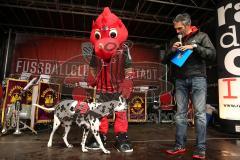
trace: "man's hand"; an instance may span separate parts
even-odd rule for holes
[[[180,42],[175,42],[172,46],[172,50],[173,52],[177,51],[177,49],[183,44]]]
[[[177,49],[178,48],[183,44],[180,42],[175,42],[172,47],[173,48]]]
[[[188,49],[193,50],[193,45],[184,45],[186,46],[181,46],[177,48],[181,51],[184,51]]]
[[[133,81],[130,79],[126,79],[121,83],[120,83],[118,92],[121,93],[124,98],[128,99],[130,96],[132,92],[133,88]]]

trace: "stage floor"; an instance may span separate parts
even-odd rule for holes
[[[135,150],[131,153],[120,153],[113,147],[114,141],[112,127],[109,133],[109,137],[107,143],[107,147],[111,152],[111,154],[104,154],[100,151],[90,151],[87,153],[82,153],[80,146],[81,136],[82,134],[80,129],[74,126],[70,132],[69,137],[69,142],[73,144],[74,148],[69,149],[65,147],[62,139],[63,129],[58,129],[53,140],[53,147],[48,149],[47,144],[51,129],[40,130],[36,136],[29,131],[23,131],[22,135],[18,136],[10,134],[0,136],[0,160],[52,160],[64,160],[62,159],[71,160],[169,160],[190,160],[194,148],[195,140],[195,134],[194,127],[188,127],[188,139],[187,148],[188,152],[179,156],[171,156],[166,154],[165,150],[172,146],[174,142],[175,126],[170,124],[139,123],[140,124],[129,124],[129,137],[133,144]],[[234,134],[226,134],[213,127],[208,127],[208,135],[207,142],[208,146],[206,159],[211,160],[240,160],[240,135]]]

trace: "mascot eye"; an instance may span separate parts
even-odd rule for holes
[[[111,29],[109,33],[109,36],[112,38],[116,38],[117,36],[117,30],[115,29]]]
[[[97,40],[101,38],[101,33],[99,31],[95,31],[95,37]]]

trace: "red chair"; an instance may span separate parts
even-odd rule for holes
[[[176,112],[176,107],[174,99],[174,97],[171,92],[168,92],[161,94],[159,98],[160,104],[158,112],[159,114],[159,122],[174,122],[175,117],[174,119],[174,117]]]

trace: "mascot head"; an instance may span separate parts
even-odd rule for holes
[[[125,26],[122,22],[115,14],[111,13],[110,9],[107,7],[105,7],[103,12],[98,16],[95,22],[93,21],[91,33],[90,38],[91,43],[94,45],[95,54],[99,57],[105,61],[109,61],[114,54],[115,54],[121,43],[122,43],[127,40],[128,34],[128,32]]]

